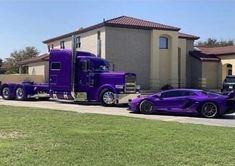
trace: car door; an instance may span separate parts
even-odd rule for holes
[[[185,91],[179,90],[171,90],[173,91],[163,92],[161,95],[157,103],[156,104],[158,109],[162,111],[173,112],[178,112],[182,111],[182,110],[188,99],[187,98],[187,93]]]

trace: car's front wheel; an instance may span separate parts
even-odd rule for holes
[[[153,109],[154,107],[153,103],[147,100],[144,100],[140,103],[139,108],[140,113],[146,114],[150,114],[153,113]]]
[[[219,112],[219,109],[217,105],[213,102],[205,102],[202,106],[200,112],[203,117],[209,118],[213,118],[217,116],[218,116]]]

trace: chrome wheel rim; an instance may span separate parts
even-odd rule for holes
[[[109,105],[114,103],[115,99],[114,97],[114,93],[110,91],[108,91],[103,94],[103,99],[104,103]]]
[[[205,103],[202,108],[202,115],[205,117],[211,118],[216,116],[218,110],[216,105],[214,103],[210,102],[209,103]]]
[[[18,99],[22,99],[24,96],[24,90],[22,88],[18,88],[16,91],[16,95]]]
[[[3,98],[9,98],[10,91],[8,87],[4,87],[6,88],[3,88],[2,94]]]
[[[143,101],[142,103],[141,101],[140,107],[140,111],[143,113],[152,113],[153,109],[153,104],[151,102],[147,101]]]

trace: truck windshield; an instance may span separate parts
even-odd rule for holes
[[[105,72],[109,71],[110,65],[108,61],[102,60],[98,60],[100,61],[97,61],[93,63],[94,67],[94,71],[99,72]]]
[[[235,77],[227,77],[225,80],[225,82],[231,83],[235,83]]]

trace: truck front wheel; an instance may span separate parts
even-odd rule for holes
[[[113,92],[109,90],[107,90],[103,92],[101,96],[101,99],[102,105],[107,106],[113,106],[115,103],[115,96]]]

